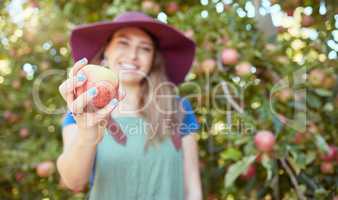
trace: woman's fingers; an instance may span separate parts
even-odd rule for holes
[[[82,113],[87,104],[96,96],[98,92],[97,88],[93,87],[92,87],[85,92],[80,95],[70,104],[70,108],[69,108],[72,112],[77,114],[78,113]]]
[[[118,98],[119,101],[123,100],[126,95],[126,91],[125,90],[121,85],[120,83],[118,86],[118,96],[117,94]]]
[[[59,87],[59,91],[63,98],[67,101],[70,98],[66,97],[70,94],[73,94],[73,92],[75,88],[80,86],[84,84],[86,80],[86,78],[85,74],[81,73],[80,72],[77,76],[73,77],[70,78],[63,82]]]
[[[70,72],[69,76],[72,77],[76,75],[79,70],[88,64],[88,60],[86,58],[82,58],[82,59],[76,62],[73,66]]]
[[[105,118],[110,115],[110,114],[117,106],[119,102],[119,100],[115,98],[111,100],[105,107],[101,109],[96,112],[95,111],[94,117],[96,121],[97,122]]]

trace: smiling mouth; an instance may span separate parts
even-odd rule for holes
[[[120,69],[126,71],[138,71],[139,67],[135,65],[127,63],[120,63],[118,64],[119,68]]]

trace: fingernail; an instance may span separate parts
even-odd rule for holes
[[[84,64],[82,65],[87,64],[88,60],[85,58],[83,58],[79,61],[81,65],[82,64]]]
[[[116,106],[118,104],[118,100],[115,98],[111,100],[109,104],[112,106]]]
[[[77,75],[77,81],[83,82],[82,81],[86,80],[86,76],[82,73],[81,73]]]
[[[90,96],[95,96],[97,92],[97,90],[94,86],[93,88],[90,88],[88,92]]]

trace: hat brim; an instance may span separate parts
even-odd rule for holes
[[[192,65],[195,54],[195,43],[180,32],[174,28],[163,23],[154,21],[142,21],[120,22],[102,22],[79,26],[72,31],[70,39],[70,43],[72,56],[75,61],[85,57],[90,61],[107,42],[111,35],[120,28],[133,26],[145,29],[157,39],[159,49],[164,59],[167,75],[170,81],[176,84],[183,82],[186,75],[189,71]]]

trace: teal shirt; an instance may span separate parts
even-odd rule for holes
[[[180,200],[184,200],[184,186],[183,159],[181,150],[177,151],[169,138],[157,146],[151,146],[146,153],[144,147],[146,136],[146,132],[144,128],[146,123],[142,118],[132,117],[120,117],[115,119],[127,136],[128,141],[125,146],[117,143],[106,131],[102,140],[97,147],[97,153],[94,184],[90,192],[90,200]]]

